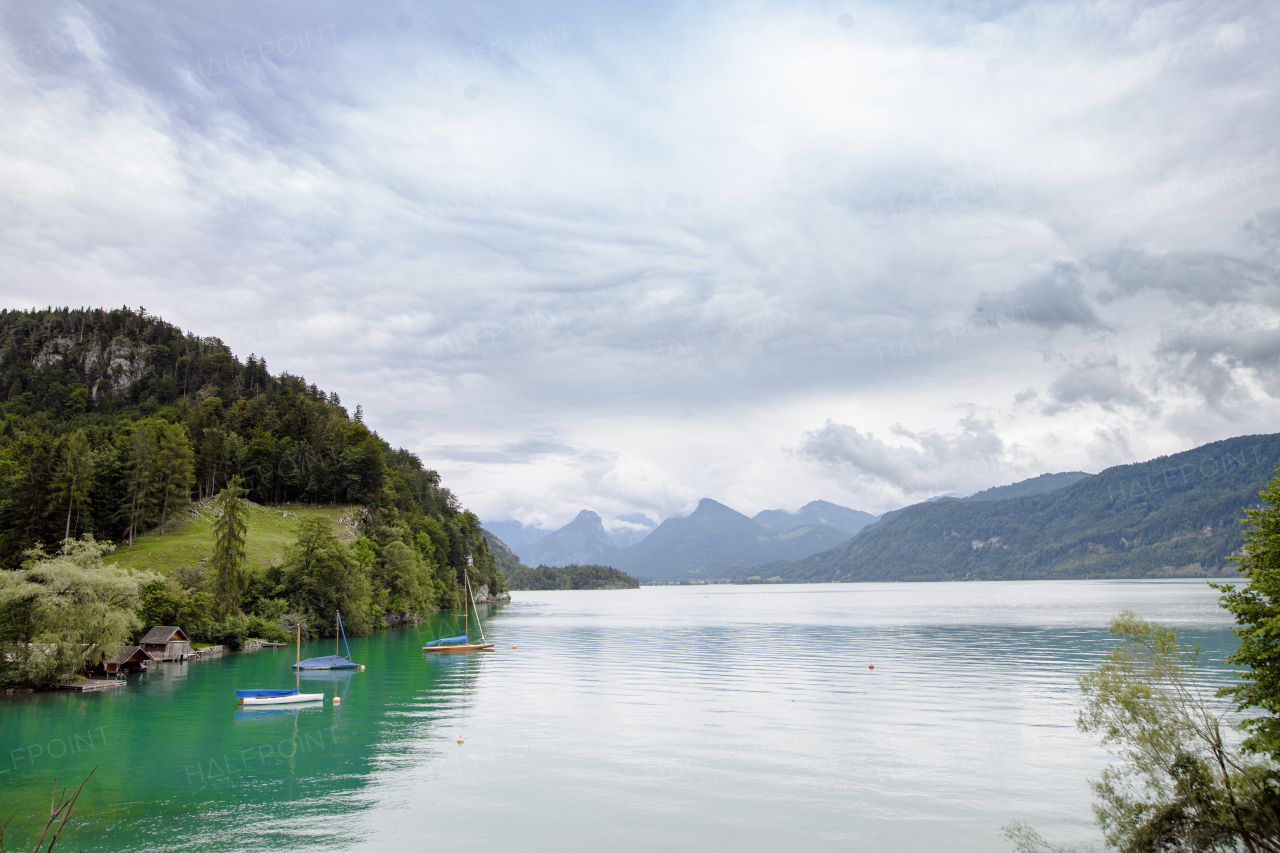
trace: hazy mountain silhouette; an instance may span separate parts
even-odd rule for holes
[[[703,499],[693,513],[686,517],[668,518],[643,540],[611,557],[609,564],[641,578],[668,580],[723,576],[726,569],[737,566],[752,566],[781,559],[797,559],[831,547],[850,537],[845,531],[820,523],[802,524],[782,532],[769,529],[741,513],[710,499]]]
[[[525,564],[532,566],[543,565],[557,567],[572,565],[600,564],[611,565],[618,548],[610,541],[599,515],[585,508],[568,524],[531,544],[515,549]]]
[[[752,519],[765,528],[778,532],[784,532],[800,525],[824,525],[838,529],[852,536],[877,519],[875,515],[841,506],[822,500],[814,500],[793,514],[784,510],[765,510],[755,515]]]

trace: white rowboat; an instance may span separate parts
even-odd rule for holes
[[[290,704],[305,702],[323,702],[325,694],[321,693],[313,694],[304,694],[298,693],[285,696],[273,697],[248,697],[240,700],[240,704],[246,706],[256,706]]]

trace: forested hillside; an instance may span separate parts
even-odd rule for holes
[[[638,589],[640,585],[637,579],[612,567],[597,565],[573,565],[554,567],[542,565],[532,569],[523,566],[513,572],[507,579],[512,590],[581,590]]]
[[[1036,477],[1008,485],[994,487],[975,493],[960,499],[966,501],[979,501],[998,500],[1047,493],[1069,486],[1089,476],[1087,472],[1078,471],[1074,472],[1046,473]]]
[[[376,628],[388,615],[461,605],[461,570],[471,562],[472,582],[500,593],[506,586],[482,538],[478,521],[413,453],[387,445],[333,394],[286,372],[273,375],[254,354],[242,363],[219,339],[188,334],[156,317],[128,309],[0,311],[0,565],[14,570],[36,542],[52,550],[81,535],[124,544],[147,531],[164,532],[191,517],[189,504],[218,494],[237,476],[247,499],[260,505],[352,505],[352,541],[342,541],[322,525],[314,529],[310,545],[328,550],[328,568],[347,579],[337,585],[320,577],[314,560],[298,571],[290,564],[251,577],[246,602],[265,601],[269,611],[310,609],[320,631],[332,619],[322,611],[339,605],[352,628]],[[171,597],[189,602],[202,593],[199,583],[170,584]]]
[[[1114,467],[1049,493],[998,500],[950,500],[920,504],[891,513],[843,545],[802,560],[739,571],[742,579],[801,581],[939,580],[1165,576],[1171,574],[1210,575],[1233,571],[1228,558],[1243,545],[1243,508],[1259,505],[1259,494],[1280,466],[1280,434],[1238,437],[1142,463]]]

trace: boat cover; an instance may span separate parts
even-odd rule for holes
[[[443,638],[426,643],[425,646],[448,645],[456,645],[467,644],[469,638],[465,635],[449,638]]]
[[[357,669],[358,665],[346,658],[335,655],[321,657],[309,658],[293,665],[294,669]]]
[[[237,690],[236,693],[237,698],[275,698],[289,696],[298,694],[298,689],[286,690],[252,689],[246,690]]]

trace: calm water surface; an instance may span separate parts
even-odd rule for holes
[[[1213,687],[1231,680],[1219,661],[1235,647],[1229,619],[1204,581],[952,583],[647,588],[633,591],[516,593],[512,604],[488,609],[485,628],[498,649],[485,655],[424,657],[421,642],[457,628],[454,616],[353,641],[351,651],[367,672],[302,680],[304,692],[325,692],[325,705],[306,709],[237,711],[236,688],[293,686],[293,650],[230,655],[203,663],[163,666],[110,693],[33,695],[0,699],[0,821],[17,812],[4,841],[19,848],[47,803],[53,779],[78,782],[96,764],[66,849],[93,851],[230,850],[441,850],[974,851],[1009,850],[998,829],[1012,820],[1028,820],[1057,842],[1095,841],[1087,780],[1107,764],[1107,754],[1075,729],[1076,676],[1093,666],[1110,644],[1104,626],[1122,607],[1171,625],[1206,650],[1205,677]],[[329,653],[319,641],[303,647],[303,656]]]

